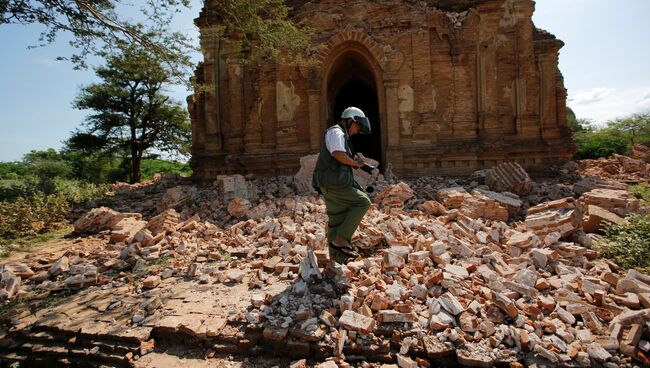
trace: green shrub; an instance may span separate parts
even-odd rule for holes
[[[0,180],[0,201],[13,201],[20,197],[28,197],[32,196],[39,191],[38,179],[31,177],[26,177],[19,179],[6,179]]]
[[[18,179],[28,174],[30,170],[28,165],[24,163],[20,162],[0,162],[0,179]]]
[[[106,192],[110,190],[110,184],[99,184],[89,183],[82,181],[58,178],[54,181],[55,193],[62,195],[69,201],[75,203],[80,203],[91,200],[95,200],[104,197]]]
[[[628,188],[629,193],[639,199],[643,202],[645,202],[644,205],[650,205],[650,185],[643,183],[640,184],[632,185]]]
[[[604,225],[605,236],[603,240],[598,244],[603,256],[612,260],[625,269],[629,269],[633,268],[643,272],[650,272],[650,215],[633,214],[627,217],[628,222],[622,225],[608,224]]]
[[[599,130],[587,130],[576,132],[573,136],[575,142],[577,146],[577,151],[574,157],[576,159],[596,159],[600,157],[608,157],[614,153],[621,154],[627,154],[629,151],[629,145],[628,138],[620,132],[608,129],[603,129]]]
[[[175,161],[169,161],[157,159],[146,159],[142,161],[141,168],[142,180],[150,179],[155,173],[176,173],[182,176],[186,177],[191,175],[192,171],[188,163],[184,163]]]
[[[73,177],[79,180],[95,183],[100,183],[113,182],[117,180],[124,180],[127,176],[125,170],[120,170],[120,160],[109,154],[97,153],[92,154],[78,151],[66,151],[65,158],[72,168]],[[116,170],[120,172],[118,175],[115,175]]]
[[[5,238],[14,238],[39,234],[58,229],[66,224],[66,219],[70,213],[70,206],[64,195],[45,195],[38,193],[30,197],[19,197],[15,201],[11,202],[4,201],[0,203],[0,237]]]
[[[576,119],[572,113],[567,112],[567,123],[574,132],[573,137],[577,147],[577,151],[574,157],[576,159],[595,159],[601,157],[609,157],[612,153],[625,154],[629,154],[632,144],[638,143],[645,144],[650,144],[650,113],[640,114],[636,114],[623,118],[608,121],[605,127],[597,128],[594,123],[584,119]]]

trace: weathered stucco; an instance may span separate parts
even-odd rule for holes
[[[467,174],[503,161],[516,161],[529,170],[569,158],[573,149],[566,123],[566,92],[558,65],[558,53],[563,43],[547,32],[536,29],[532,21],[534,2],[529,0],[437,1],[419,2],[403,0],[371,1],[315,0],[310,2],[295,0],[292,16],[316,29],[315,43],[321,46],[313,66],[291,66],[270,62],[259,64],[240,64],[241,55],[229,44],[216,38],[205,12],[198,18],[204,61],[197,71],[197,78],[213,88],[207,93],[188,98],[193,127],[193,167],[198,179],[209,180],[225,173],[289,174],[298,170],[300,156],[318,151],[324,129],[337,121],[341,110],[350,105],[359,105],[371,118],[374,134],[355,142],[359,151],[378,160],[384,166],[390,163],[396,173],[404,175],[440,174]]]

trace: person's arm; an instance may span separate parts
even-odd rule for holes
[[[346,152],[340,151],[334,151],[332,154],[333,157],[342,164],[346,165],[351,166],[354,168],[359,168],[363,166],[364,162],[360,160],[354,160],[345,153]]]
[[[330,128],[326,134],[325,143],[326,141],[327,148],[330,153],[336,160],[342,164],[356,168],[362,167],[364,163],[363,160],[355,160],[349,156],[346,152],[345,136],[342,129]]]

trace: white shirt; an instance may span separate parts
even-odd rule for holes
[[[326,146],[331,155],[336,151],[340,151],[346,153],[345,142],[345,135],[341,128],[335,125],[329,128],[326,132],[325,139]]]

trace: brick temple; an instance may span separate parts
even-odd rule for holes
[[[192,163],[197,180],[212,180],[219,174],[250,173],[265,175],[293,174],[299,169],[299,158],[318,151],[325,128],[338,122],[341,111],[348,106],[357,106],[365,111],[372,123],[372,135],[354,138],[355,148],[366,156],[377,160],[384,169],[389,165],[397,175],[465,175],[504,161],[515,161],[531,171],[570,158],[574,149],[566,123],[566,91],[558,64],[558,54],[564,43],[533,24],[534,0],[434,0],[420,1],[396,0],[374,1],[352,0],[293,0],[291,18],[304,22],[317,31],[312,42],[322,46],[313,57],[314,65],[291,66],[272,61],[242,64],[243,56],[234,45],[219,39],[212,30],[217,21],[209,17],[205,8],[195,22],[199,26],[204,60],[196,70],[197,79],[210,87],[209,92],[188,97],[193,134]]]

